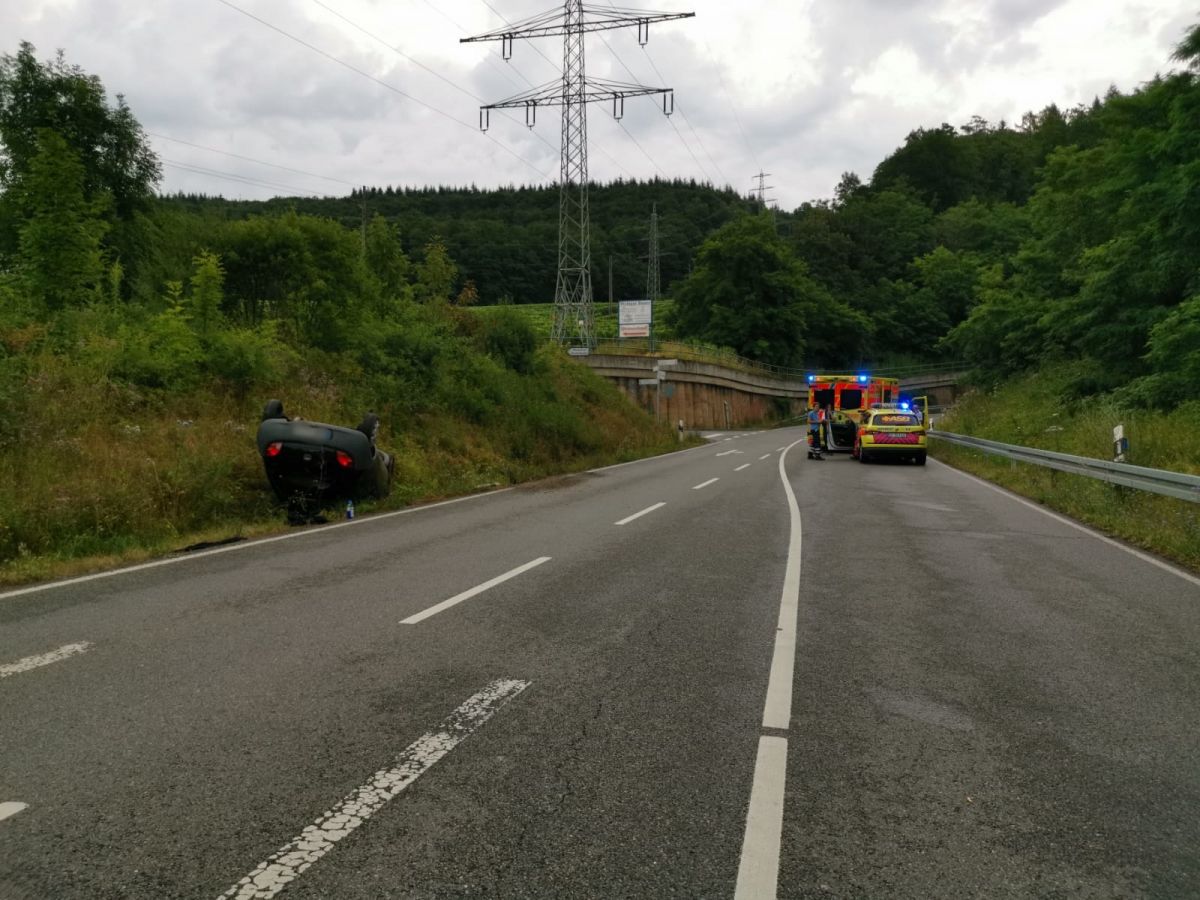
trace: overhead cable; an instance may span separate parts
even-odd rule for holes
[[[440,116],[458,125],[474,132],[478,131],[477,125],[457,118],[450,114],[409,94],[398,88],[288,32],[227,0],[216,1],[256,21],[279,34],[348,69]],[[553,169],[542,171],[537,166],[503,143],[485,132],[484,136],[506,152],[545,178],[549,176]]]

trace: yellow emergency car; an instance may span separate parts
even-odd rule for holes
[[[852,455],[863,463],[886,458],[913,460],[917,465],[925,465],[927,456],[927,434],[923,414],[910,408],[908,404],[897,404],[869,410],[857,430]]]

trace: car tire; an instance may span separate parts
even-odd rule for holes
[[[925,466],[926,464],[927,455],[926,452],[920,452],[915,456],[914,460],[918,466]]]
[[[262,414],[262,420],[265,421],[272,419],[280,419],[285,418],[283,405],[281,400],[276,399],[272,399],[267,401]]]
[[[356,428],[367,437],[372,446],[374,445],[379,426],[379,418],[376,414],[368,412]]]

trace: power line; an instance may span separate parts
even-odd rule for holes
[[[715,169],[722,180],[729,184],[729,180],[724,174],[719,165],[709,151],[687,116],[682,106],[677,104],[676,109],[680,114],[688,128]],[[645,45],[642,49],[652,69],[660,81],[665,80],[657,68]]]
[[[380,37],[330,7],[321,0],[311,0],[316,4],[368,37],[437,78],[449,86],[482,104],[483,99],[410,56]],[[534,136],[552,150],[557,148],[535,131]],[[510,121],[519,122],[514,117],[505,115]]]
[[[314,197],[326,196],[319,193],[289,185],[261,180],[239,175],[235,173],[229,173],[163,158],[163,164],[178,169],[221,179],[274,190],[287,190]]]
[[[282,170],[293,173],[346,185],[352,188],[358,188],[357,184],[334,177],[326,176],[256,159],[238,154],[201,145],[153,132],[146,131],[146,134],[152,137],[217,154]]]
[[[597,145],[596,149],[619,169],[632,179],[637,178],[634,174],[601,146]],[[485,6],[503,22],[512,28],[512,23],[491,4],[486,0],[479,0]],[[546,56],[535,43],[529,40],[525,40],[527,44],[553,67],[559,72],[557,65]],[[662,172],[655,163],[644,150],[641,151],[645,154],[657,171]],[[526,78],[526,82],[532,87],[536,87]],[[429,5],[429,0],[424,1]],[[629,134],[627,129],[625,133]],[[637,143],[635,139],[634,143]]]
[[[728,98],[739,132],[756,166],[761,170],[761,166],[752,145],[749,141],[738,114],[736,102],[724,79],[720,64],[712,66],[717,74],[723,90]],[[704,47],[709,59],[716,59],[710,47],[704,42]]]
[[[258,22],[266,27],[291,40],[399,95],[462,127],[469,129],[473,132],[477,131],[476,125],[460,120],[436,107],[421,100],[345,61],[299,38],[227,0],[216,1]],[[495,144],[544,178],[549,176],[552,169],[543,172],[534,164],[495,138],[484,134]]]

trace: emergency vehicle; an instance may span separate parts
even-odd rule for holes
[[[826,428],[827,450],[849,452],[853,450],[859,425],[864,422],[873,404],[887,404],[899,402],[899,379],[876,377],[865,374],[809,374],[807,409],[826,408],[830,409],[830,421]]]

